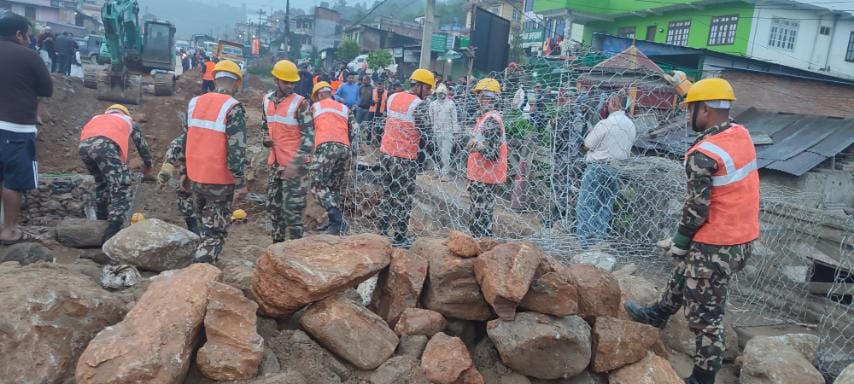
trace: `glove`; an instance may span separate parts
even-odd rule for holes
[[[162,186],[168,183],[171,178],[174,171],[174,166],[168,163],[164,163],[161,167],[160,171],[157,175],[158,184]]]
[[[662,256],[679,257],[683,257],[687,255],[690,242],[685,236],[677,233],[674,237],[662,240],[657,243],[657,246],[662,249]]]

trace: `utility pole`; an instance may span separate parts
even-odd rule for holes
[[[422,33],[422,40],[420,56],[419,67],[425,69],[430,69],[432,43],[432,38],[434,19],[435,0],[426,0],[424,21],[422,25],[423,30]]]
[[[290,33],[290,20],[289,16],[290,0],[286,0],[286,4],[284,26],[285,24],[283,43],[285,51],[285,54],[288,59],[291,59],[291,51],[290,44],[291,40]]]

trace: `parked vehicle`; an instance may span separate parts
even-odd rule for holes
[[[78,50],[81,60],[85,60],[93,63],[104,64],[99,59],[99,54],[101,46],[103,40],[103,36],[97,35],[90,35],[78,39],[74,39],[78,42]]]

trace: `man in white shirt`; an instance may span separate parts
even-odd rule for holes
[[[610,162],[628,159],[636,136],[635,126],[623,109],[626,104],[624,93],[620,92],[610,97],[608,103],[609,116],[595,125],[585,138],[584,143],[589,150],[585,158],[587,165],[582,177],[581,190],[576,208],[576,234],[579,244],[584,248],[592,246],[605,238],[609,229],[614,201],[618,192],[617,173]]]
[[[448,180],[448,176],[451,165],[451,158],[453,147],[454,137],[459,134],[460,128],[457,114],[456,105],[452,99],[448,97],[448,92],[447,87],[443,84],[439,84],[434,92],[436,99],[430,102],[429,109],[429,114],[433,123],[433,132],[438,154],[434,154],[434,162],[437,173],[443,182]]]

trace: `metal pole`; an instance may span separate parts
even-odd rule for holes
[[[421,49],[420,56],[419,67],[425,69],[430,69],[431,57],[431,47],[434,18],[435,0],[426,0],[425,11],[425,15],[423,24]]]
[[[289,14],[290,4],[290,0],[286,0],[285,19],[285,34],[283,42],[285,49],[285,54],[288,59],[291,59],[290,48],[290,21]]]

